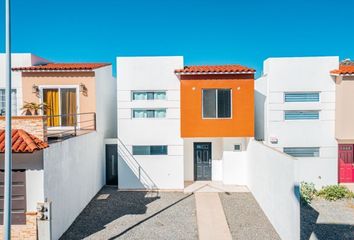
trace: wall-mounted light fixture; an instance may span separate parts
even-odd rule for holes
[[[37,94],[39,94],[39,87],[38,86],[33,84],[32,89],[32,93]]]
[[[81,93],[85,96],[87,96],[87,87],[82,83],[80,83],[79,88],[80,93]]]

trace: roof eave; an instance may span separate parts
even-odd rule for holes
[[[232,74],[234,75],[235,74],[253,74],[256,72],[254,71],[239,71],[235,72],[175,72],[176,75],[223,75],[230,74],[228,75]]]

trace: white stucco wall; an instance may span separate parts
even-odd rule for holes
[[[247,155],[247,184],[250,190],[279,235],[281,239],[294,240],[300,239],[300,208],[298,188],[297,189],[298,183],[296,179],[297,165],[298,160],[287,155],[259,142],[251,140],[248,146]]]
[[[147,176],[152,179],[157,187],[163,189],[181,189],[184,187],[183,174],[183,141],[180,137],[180,83],[178,77],[174,74],[174,70],[183,68],[183,57],[117,57],[117,64],[118,126],[118,137],[131,153],[132,146],[137,145],[167,145],[168,149],[168,155],[158,156],[134,156],[135,160],[131,159],[124,159],[124,155],[119,157],[119,188],[141,188],[144,184],[140,182],[135,170],[139,165],[144,171]],[[132,110],[135,108],[166,108],[166,117],[161,119],[132,119]],[[166,100],[132,100],[132,90],[151,90],[161,90],[166,91]]]
[[[104,175],[104,139],[102,135],[97,132],[87,134],[49,145],[51,146],[44,150],[44,196],[48,201],[52,201],[52,235],[53,239],[58,239],[63,234],[93,197],[101,188],[105,184]]]
[[[314,182],[318,188],[325,185],[337,183],[337,144],[334,133],[335,129],[335,84],[329,73],[332,69],[337,69],[339,64],[339,57],[300,57],[298,58],[269,58],[264,63],[264,75],[255,81],[256,92],[260,93],[256,99],[256,138],[264,136],[265,143],[281,151],[286,147],[320,147],[320,157],[300,159],[298,181],[305,181]],[[290,103],[284,103],[284,92],[312,92],[310,91],[320,92],[320,102]],[[284,121],[284,110],[320,110],[320,120],[302,120]],[[278,139],[278,143],[270,143],[270,137]],[[264,117],[264,126],[262,121],[259,120]],[[261,107],[264,102],[264,108]],[[265,95],[266,99],[262,96]]]
[[[116,79],[112,75],[112,64],[95,70],[96,102],[96,126],[99,133],[103,134],[105,138],[117,138],[117,116],[116,112],[117,106],[117,94],[116,90],[117,84]]]
[[[12,67],[17,67],[32,66],[38,64],[46,63],[49,61],[48,60],[41,58],[30,53],[13,53],[11,56],[11,61]],[[22,91],[22,89],[21,72],[12,72],[12,88],[17,90],[17,115],[21,115],[21,108],[23,104]],[[5,68],[5,54],[1,53],[0,54],[0,89],[5,87],[5,73],[6,75]]]

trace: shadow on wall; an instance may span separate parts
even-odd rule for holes
[[[114,187],[104,187],[91,201],[60,239],[82,239],[87,237],[106,228],[108,224],[126,215],[130,215],[145,214],[147,209],[147,205],[160,198],[157,196],[149,196],[149,192],[120,192]]]
[[[317,223],[317,221],[319,214],[315,209],[311,207],[311,205],[305,203],[301,203],[301,210],[300,214],[301,240],[307,240],[311,239],[322,240],[350,240],[354,239],[354,226],[345,224],[335,224]],[[332,210],[335,211],[335,209]]]
[[[157,190],[157,186],[148,174],[142,167],[129,150],[122,142],[120,139],[117,148],[118,146],[118,189],[137,189],[150,190],[154,191]]]
[[[264,140],[264,130],[265,116],[264,109],[266,97],[265,95],[255,90],[254,95],[255,93],[255,122],[256,120],[255,127],[255,136],[256,140]]]

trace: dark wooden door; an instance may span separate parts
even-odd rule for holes
[[[117,144],[107,144],[106,147],[106,184],[109,185],[118,185],[118,159]]]
[[[12,173],[12,224],[26,224],[26,214],[25,216],[26,210],[26,170],[13,170]],[[3,217],[4,197],[4,171],[0,169],[0,224],[3,224]]]
[[[353,154],[354,156],[353,144],[339,144],[338,151],[338,172],[339,182],[342,183],[350,183],[354,182],[354,161]]]
[[[194,179],[197,180],[211,180],[212,167],[211,156],[211,144],[212,143],[209,142],[205,143],[194,143]]]

